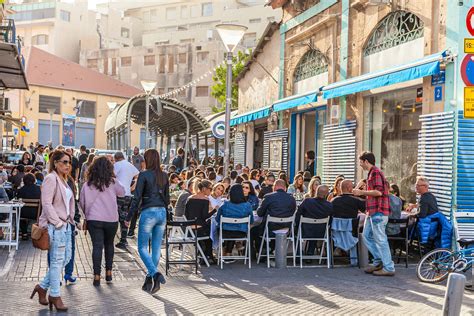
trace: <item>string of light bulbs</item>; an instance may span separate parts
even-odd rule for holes
[[[168,92],[160,95],[157,97],[162,98],[168,98],[181,92],[189,88],[190,87],[195,85],[204,79],[216,72],[217,68],[218,68],[223,65],[225,65],[225,58],[222,62],[217,65],[211,70],[207,71],[206,73],[202,75],[198,78],[192,81],[181,87]]]

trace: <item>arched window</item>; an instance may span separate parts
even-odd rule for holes
[[[295,69],[294,76],[294,82],[302,81],[308,78],[316,76],[320,74],[328,71],[328,62],[326,56],[322,54],[318,49],[312,49],[303,55],[301,59]]]
[[[49,36],[45,34],[39,34],[32,37],[32,45],[46,45],[48,44]]]
[[[378,24],[370,36],[368,41],[364,49],[364,56],[368,56],[376,53],[414,40],[423,37],[424,33],[424,24],[422,20],[414,14],[410,12],[400,10],[389,14]]]

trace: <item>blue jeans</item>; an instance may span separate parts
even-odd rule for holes
[[[376,265],[383,264],[383,270],[390,272],[395,272],[394,264],[392,260],[391,253],[386,233],[385,231],[388,220],[388,216],[383,216],[380,214],[375,214],[366,218],[365,225],[363,233],[365,243],[369,251],[374,258],[373,264]]]
[[[70,275],[72,275],[74,270],[75,249],[75,226],[73,225],[71,225],[71,258],[65,267],[65,274]]]
[[[166,209],[163,207],[150,207],[141,211],[138,227],[138,249],[140,257],[148,271],[147,275],[152,276],[157,273],[158,269],[157,268],[159,263],[163,233],[166,226]],[[150,239],[151,241],[151,255],[150,257],[149,244]]]
[[[53,297],[60,297],[60,282],[62,270],[69,261],[71,257],[71,225],[67,224],[57,230],[54,225],[48,223],[48,229],[50,246],[49,253],[50,264],[47,272],[44,278],[40,283],[40,286],[44,289],[50,291],[49,295]]]

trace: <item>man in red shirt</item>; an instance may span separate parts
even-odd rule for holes
[[[385,231],[390,211],[389,202],[389,185],[380,169],[375,166],[375,157],[373,153],[369,152],[364,152],[359,157],[359,165],[366,171],[368,171],[367,184],[367,190],[354,189],[353,192],[355,196],[366,196],[366,205],[367,217],[364,228],[364,240],[367,247],[374,259],[373,265],[368,267],[364,272],[379,276],[393,276],[395,272],[394,264],[392,260],[391,253],[386,233]]]

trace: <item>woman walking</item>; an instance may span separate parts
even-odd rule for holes
[[[121,184],[115,178],[113,165],[105,156],[94,159],[94,160],[87,170],[86,177],[86,181],[82,188],[80,196],[80,205],[84,212],[87,228],[90,234],[93,246],[92,254],[94,275],[93,286],[100,286],[101,272],[102,254],[103,250],[105,254],[106,282],[108,283],[112,281],[112,270],[114,251],[114,238],[118,228],[118,223],[119,219],[117,209],[117,197],[125,197],[125,190]]]
[[[68,308],[63,304],[60,294],[60,284],[61,272],[65,265],[70,260],[71,252],[71,226],[74,222],[74,213],[75,213],[73,193],[67,183],[67,177],[70,171],[71,165],[71,156],[62,150],[57,150],[52,153],[49,162],[49,174],[45,178],[44,182],[41,188],[41,193],[42,213],[39,219],[39,223],[40,227],[47,228],[49,236],[49,252],[50,264],[47,272],[41,283],[36,285],[31,296],[32,299],[36,293],[38,293],[39,303],[43,305],[49,305],[50,310],[52,310],[53,304],[57,311],[67,311]],[[49,289],[49,295],[47,299],[46,296]]]
[[[160,157],[158,151],[154,149],[148,149],[144,155],[146,169],[139,174],[133,198],[127,219],[125,223],[128,226],[130,220],[138,210],[140,204],[141,213],[138,230],[138,249],[140,257],[147,269],[147,274],[142,289],[153,294],[160,290],[160,285],[166,282],[164,277],[158,270],[161,248],[162,239],[166,224],[167,210],[170,201],[169,190],[169,186],[167,174],[161,168]],[[151,241],[151,255],[149,251],[149,241]]]

